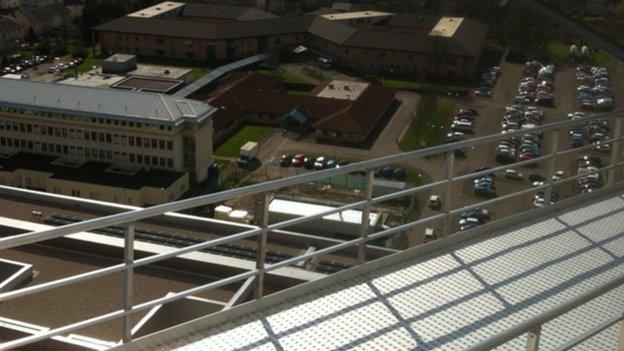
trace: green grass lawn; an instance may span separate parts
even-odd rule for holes
[[[278,129],[274,127],[248,125],[244,127],[226,141],[220,146],[217,149],[214,153],[216,156],[227,157],[237,157],[242,146],[249,141],[259,142],[264,138],[277,131]]]
[[[285,83],[306,83],[302,79],[295,75],[283,69],[279,68],[272,69],[261,69],[257,71],[257,73],[271,76],[279,78]]]
[[[407,131],[399,143],[399,149],[404,152],[411,151],[416,149],[434,146],[440,144],[444,131],[444,126],[453,113],[454,107],[454,102],[441,100],[436,103],[435,108],[431,109],[421,108],[418,113],[416,121],[411,123]]]
[[[415,172],[410,170],[406,170],[406,176],[405,181],[406,183],[410,183],[412,186],[417,187],[421,185],[423,181],[421,176],[419,176],[419,174]]]
[[[407,79],[401,79],[392,77],[394,78],[381,78],[379,83],[386,87],[398,90],[403,90],[419,92],[436,91],[443,94],[454,93],[458,93],[463,94],[468,92],[471,86],[451,83],[434,83],[424,82],[420,80],[405,78]]]
[[[328,81],[332,78],[330,76],[326,74],[322,71],[315,68],[310,67],[306,67],[304,70],[305,74],[314,79],[322,82],[324,81]]]
[[[547,44],[547,52],[550,59],[555,65],[560,65],[568,61],[569,57],[569,47],[559,42],[554,41]]]
[[[615,68],[615,60],[613,56],[601,50],[600,51],[593,53],[592,52],[592,57],[595,64],[606,68],[611,72],[616,69]]]

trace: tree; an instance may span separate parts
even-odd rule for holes
[[[34,32],[34,28],[29,26],[27,36],[27,41],[31,44],[35,43],[37,39]]]
[[[8,55],[3,55],[2,58],[2,60],[0,64],[1,67],[5,67],[9,66],[10,62],[7,56]]]
[[[87,58],[88,54],[89,54],[87,49],[82,46],[78,46],[74,51],[72,54],[73,57],[78,58]]]
[[[44,38],[37,46],[35,52],[39,55],[49,55],[51,54],[53,45],[52,44],[52,40],[49,38]]]

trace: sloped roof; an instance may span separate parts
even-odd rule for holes
[[[465,56],[475,56],[479,54],[487,33],[488,27],[480,22],[464,18],[458,21],[458,26],[451,34],[444,36],[420,35],[369,30],[362,30],[340,21],[334,21],[318,16],[294,16],[289,17],[218,23],[213,21],[203,22],[180,19],[155,19],[122,17],[94,28],[95,30],[125,33],[140,33],[154,35],[195,39],[220,40],[297,33],[308,33],[336,44],[354,47],[382,49],[421,53],[432,53],[437,50],[436,45],[444,45],[443,49],[448,55]],[[396,26],[417,27],[427,28],[434,25],[435,16],[425,17],[419,22],[411,21],[417,18],[410,15],[396,15],[387,22]]]
[[[227,22],[223,23],[194,21],[183,19],[167,19],[122,17],[95,27],[94,30],[122,33],[137,33],[170,37],[213,40],[252,37],[256,36],[294,33],[306,31],[314,19],[311,15],[300,17],[290,17],[255,20],[239,22]]]
[[[488,29],[487,25],[477,21],[466,18],[463,18],[462,22],[450,39],[455,47],[464,49],[461,50],[471,55],[477,55],[481,52],[483,43],[484,43],[487,35]]]
[[[189,3],[184,6],[182,13],[183,17],[213,18],[233,20],[234,21],[244,21],[260,19],[277,18],[277,16],[253,7],[227,6],[222,6],[199,3]]]
[[[186,119],[201,120],[210,116],[215,109],[203,102],[160,94],[91,87],[79,86],[0,78],[0,106],[19,108],[24,108],[36,111],[46,111],[84,116],[140,121],[149,123],[172,124],[177,124]]]
[[[401,33],[392,33],[372,31],[359,31],[344,43],[345,46],[392,50],[399,50],[411,52],[429,52],[430,48],[427,44],[427,37]]]
[[[361,134],[368,134],[379,121],[394,100],[395,90],[376,85],[372,83],[347,110],[340,111],[332,115],[330,115],[314,123],[313,128],[320,129]]]
[[[248,74],[247,79],[241,78],[241,74],[235,74],[227,77],[221,83],[215,98],[209,102],[219,110],[213,116],[215,131],[224,128],[239,115],[245,112],[267,113],[273,115],[282,116],[297,110],[309,118],[314,128],[361,134],[368,134],[377,123],[394,100],[395,90],[372,84],[354,101],[305,95],[289,95],[275,90],[270,84],[266,90],[259,89],[255,82],[253,74]]]
[[[214,23],[208,23],[191,21],[179,19],[162,19],[152,18],[130,17],[124,16],[95,27],[94,30],[115,32],[118,33],[137,33],[149,35],[156,35],[168,37],[179,37],[193,39],[217,39],[217,25]]]
[[[315,18],[308,29],[309,33],[334,43],[338,44],[342,44],[359,31],[352,26],[338,21],[333,21],[319,16]]]
[[[434,27],[440,19],[442,17],[438,15],[428,15],[406,14],[400,13],[402,14],[395,14],[387,23],[388,26],[399,27],[413,28],[424,29],[430,29]]]

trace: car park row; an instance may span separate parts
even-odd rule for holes
[[[544,118],[544,114],[542,110],[532,106],[526,107],[519,105],[514,105],[506,107],[501,126],[501,133],[507,133],[520,130],[525,130],[528,132],[520,138],[512,138],[501,141],[497,146],[495,158],[497,162],[504,164],[508,164],[540,157],[542,152],[541,145],[541,141],[542,137],[541,133],[531,133],[530,130],[541,124]]]
[[[607,141],[610,139],[609,132],[610,128],[607,122],[604,118],[597,118],[589,122],[576,124],[570,127],[569,132],[572,148],[579,148],[591,144],[595,144],[594,150],[600,152],[611,152],[611,144]],[[584,112],[576,112],[568,114],[568,118],[572,120],[578,119],[587,116]]]
[[[451,132],[447,134],[444,143],[446,144],[453,143],[465,140],[465,134],[474,134],[474,129],[476,125],[476,121],[479,113],[473,108],[462,107],[453,117],[453,121],[451,125]],[[466,149],[455,149],[455,156],[466,157]]]
[[[610,81],[608,72],[606,68],[597,66],[592,67],[584,65],[578,65],[576,71],[576,78],[578,83],[577,92],[577,97],[582,107],[588,110],[605,111],[609,111],[613,110],[615,106],[612,92],[610,86]]]
[[[85,61],[81,58],[76,58],[66,63],[57,63],[49,67],[48,72],[49,73],[61,73],[67,70],[78,66],[82,64]]]
[[[47,62],[49,58],[45,55],[40,56],[38,55],[30,59],[25,59],[20,61],[16,64],[14,64],[1,68],[0,69],[0,77],[8,74],[20,74],[26,70],[26,69],[36,67],[43,63]]]
[[[523,77],[518,87],[518,94],[513,101],[517,104],[527,105],[535,103],[537,105],[553,107],[554,105],[554,97],[553,92],[555,88],[553,83],[556,68],[552,64],[544,66],[540,63],[536,61],[531,61],[524,64]]]
[[[497,66],[492,67],[482,74],[481,79],[479,84],[476,88],[474,92],[475,95],[483,97],[491,97],[495,86],[496,85],[501,74],[501,68]]]
[[[283,154],[279,162],[279,166],[283,168],[293,167],[296,168],[303,168],[309,170],[320,170],[343,167],[351,163],[346,160],[337,161],[324,156],[314,157],[301,154],[292,155],[290,154]],[[404,181],[407,175],[405,170],[401,168],[383,167],[376,170],[375,177],[380,178],[384,178],[390,180]]]
[[[578,174],[586,174],[586,175],[578,179],[578,185],[581,193],[586,193],[591,192],[596,189],[602,188],[603,184],[601,175],[598,173],[598,169],[602,167],[602,161],[600,157],[594,156],[590,156],[586,155],[577,159],[577,170]]]

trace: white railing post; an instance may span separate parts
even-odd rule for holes
[[[620,323],[619,334],[619,338],[617,351],[624,351],[624,321],[621,321]]]
[[[124,261],[125,267],[124,276],[123,307],[124,311],[128,311],[132,309],[133,303],[133,269],[132,265],[134,261],[134,245],[135,229],[133,225],[128,225],[126,228],[124,248]],[[123,342],[127,343],[132,340],[131,329],[132,331],[131,319],[131,315],[130,314],[123,316]]]
[[[544,194],[544,206],[551,206],[551,200],[553,187],[553,177],[556,171],[555,170],[557,158],[558,146],[558,133],[556,132],[551,136],[552,142],[551,153],[552,157],[549,163],[546,182],[550,185],[545,189]]]
[[[363,239],[365,239],[368,235],[370,230],[370,222],[371,202],[373,194],[374,170],[367,170],[364,190],[364,194],[366,202],[362,210],[361,224],[360,229],[360,236],[363,240],[358,244],[358,253],[357,253],[359,265],[365,264],[366,260],[366,251],[367,241]]]
[[[261,227],[262,231],[257,237],[257,249],[256,270],[260,270],[256,278],[256,283],[254,293],[255,298],[259,299],[263,297],[263,291],[265,271],[266,256],[268,229],[267,229],[269,222],[269,206],[273,197],[273,193],[261,193],[261,200],[258,225]]]
[[[446,215],[443,221],[442,236],[445,237],[450,234],[451,222],[450,209],[451,211],[452,195],[453,184],[452,182],[454,174],[454,151],[450,149],[446,154],[445,181],[446,179],[445,194],[443,201],[443,210]]]
[[[539,350],[539,346],[541,335],[541,325],[539,326],[527,333],[527,341],[526,350],[529,351],[537,351]]]
[[[616,139],[611,146],[612,148],[610,158],[610,166],[613,166],[613,168],[609,170],[608,174],[607,185],[612,186],[615,182],[615,178],[617,169],[615,165],[618,161],[620,154],[620,147],[621,143],[619,139],[621,138],[622,134],[622,117],[616,117],[614,129],[613,138]]]

